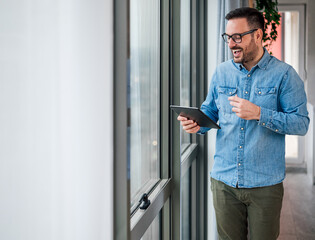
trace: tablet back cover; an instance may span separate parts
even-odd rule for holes
[[[171,109],[177,113],[177,114],[188,118],[189,119],[193,120],[198,123],[199,126],[204,127],[219,129],[221,128],[215,123],[215,122],[202,112],[199,108],[193,107],[185,107],[173,105],[170,105]]]

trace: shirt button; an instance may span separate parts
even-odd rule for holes
[[[232,93],[233,92],[229,92],[230,96]]]
[[[249,77],[252,75],[248,74],[248,78]]]
[[[243,146],[239,146],[240,150],[242,147]]]
[[[266,123],[262,123],[263,127],[265,124]]]
[[[277,132],[278,132],[278,129],[274,130]]]
[[[241,166],[241,163],[237,164],[240,166]]]
[[[244,130],[244,128],[241,128],[241,130]]]
[[[247,90],[245,93],[246,94],[248,94]]]
[[[261,94],[261,91],[257,92],[260,94]]]

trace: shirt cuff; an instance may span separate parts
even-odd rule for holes
[[[265,127],[277,133],[281,133],[274,125],[272,121],[273,119],[273,110],[268,109],[261,107],[261,113],[260,118],[258,122],[258,125]]]
[[[272,119],[272,110],[261,107],[260,120],[259,118],[258,125],[266,127],[270,127]]]
[[[197,134],[204,135],[208,130],[209,132],[210,128],[204,127],[200,127],[200,129],[197,133]]]

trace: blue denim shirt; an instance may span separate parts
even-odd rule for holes
[[[232,60],[223,63],[218,66],[213,76],[209,91],[206,99],[200,109],[212,119],[219,122],[221,129],[217,131],[216,146],[216,152],[214,158],[214,164],[211,173],[212,177],[233,187],[250,188],[274,185],[283,181],[285,176],[285,134],[296,135],[305,135],[308,129],[309,121],[307,109],[307,101],[303,82],[292,67],[272,56],[266,51],[257,65],[248,71],[241,64],[237,64]],[[236,95],[261,107],[261,115],[260,120],[245,120],[240,118],[233,112],[228,97]],[[201,128],[199,133],[203,134],[210,129]]]

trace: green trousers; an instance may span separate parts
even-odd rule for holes
[[[249,231],[249,240],[276,240],[279,234],[280,228],[280,217],[283,195],[283,184],[281,183],[273,186],[254,188],[234,188],[212,178],[211,179],[211,188],[213,195],[213,201],[215,210],[219,239],[240,240],[246,240],[248,236],[248,229]]]

